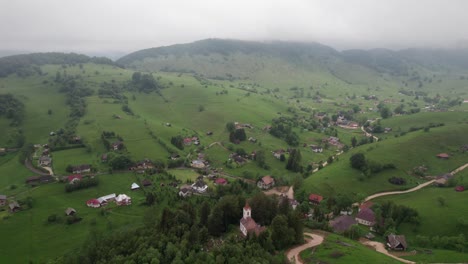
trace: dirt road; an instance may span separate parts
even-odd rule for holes
[[[364,202],[374,199],[378,197],[385,196],[389,195],[402,194],[408,193],[416,191],[433,183],[436,180],[433,180],[426,182],[419,185],[411,189],[403,191],[395,191],[378,193],[367,197],[368,198],[365,198]]]
[[[359,239],[360,243],[364,245],[373,247],[377,252],[384,254],[401,262],[410,264],[414,264],[416,263],[405,259],[404,259],[397,257],[389,253],[385,248],[384,244],[379,242],[374,241],[370,241],[366,239]]]
[[[298,246],[288,250],[287,253],[287,258],[293,263],[299,264],[303,264],[303,263],[299,256],[300,252],[304,251],[306,249],[317,246],[323,243],[324,238],[322,235],[311,233],[305,233],[303,234],[312,238],[305,238],[306,242],[305,244]]]

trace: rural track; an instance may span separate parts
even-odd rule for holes
[[[380,242],[372,241],[365,239],[360,239],[359,242],[364,245],[367,246],[373,247],[377,252],[381,253],[390,257],[401,262],[409,264],[414,264],[417,262],[415,262],[400,258],[389,253],[386,249],[384,244]]]
[[[380,197],[390,195],[403,194],[413,192],[425,187],[433,183],[436,180],[433,180],[426,182],[419,185],[411,189],[403,191],[397,191],[385,192],[374,194],[369,196],[364,199],[364,202]],[[465,164],[452,171],[451,174],[454,175],[459,172],[467,168],[468,167],[468,163]]]
[[[30,160],[26,159],[25,158],[24,164],[26,168],[35,174],[37,174],[43,176],[49,176],[50,174],[43,172],[37,169],[32,165]]]
[[[311,238],[305,238],[306,242],[306,243],[295,247],[288,250],[286,254],[287,255],[287,259],[293,263],[299,264],[303,264],[303,262],[300,258],[299,254],[303,251],[309,248],[315,247],[323,243],[324,239],[324,236],[320,234],[316,233],[304,233],[305,236],[309,236]]]

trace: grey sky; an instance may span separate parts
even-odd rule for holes
[[[315,41],[340,49],[347,48],[362,48],[385,47],[395,49],[409,47],[455,47],[458,41],[468,39],[468,1],[458,0],[360,0],[283,0],[170,0],[164,1],[148,0],[0,0],[0,50],[56,51],[72,51],[91,52],[114,51],[128,52],[146,48],[187,42],[207,38],[227,38],[251,40],[270,40]]]

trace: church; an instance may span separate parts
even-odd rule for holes
[[[249,206],[247,202],[243,209],[243,217],[240,221],[240,230],[245,237],[250,233],[254,233],[258,236],[259,234],[265,230],[265,227],[259,226],[251,216],[252,208]]]

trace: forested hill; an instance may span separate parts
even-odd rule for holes
[[[40,68],[37,66],[48,64],[69,64],[92,63],[101,64],[116,65],[113,61],[104,57],[90,57],[85,55],[73,53],[65,53],[51,52],[49,53],[37,53],[17,55],[9,56],[0,58],[0,77],[5,77],[10,74],[15,73],[21,76],[25,76],[40,72]]]
[[[181,44],[164,47],[152,48],[138,51],[125,56],[118,60],[118,63],[134,69],[150,71],[167,71],[199,73],[209,77],[218,77],[233,76],[241,79],[277,70],[274,64],[287,64],[294,68],[309,72],[326,71],[333,75],[343,69],[352,67],[361,72],[385,73],[397,76],[410,76],[414,70],[433,71],[450,71],[459,72],[468,70],[468,50],[416,49],[408,49],[396,51],[386,49],[356,50],[337,51],[330,47],[317,43],[273,42],[256,42],[235,40],[207,39],[186,44]],[[238,69],[243,67],[243,71]]]

